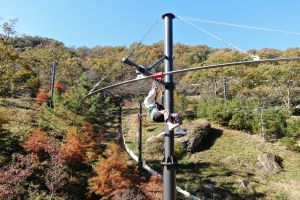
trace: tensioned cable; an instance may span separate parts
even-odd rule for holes
[[[160,20],[161,19],[157,19],[155,22],[148,30],[143,36],[137,45],[133,47],[131,51],[128,53],[127,57],[130,57],[134,52],[142,43],[146,38],[152,31],[156,26]]]
[[[216,35],[200,27],[189,21],[184,18],[179,17],[177,18],[188,24],[199,30],[204,33],[210,36],[219,41],[224,43],[228,46],[238,51],[246,54],[251,56],[252,58],[254,55],[248,53],[244,50],[223,39]]]
[[[195,18],[180,16],[176,16],[180,19],[185,19],[191,21],[201,22],[205,23],[221,25],[228,26],[237,27],[241,28],[252,29],[264,31],[276,32],[283,33],[287,34],[300,35],[300,33],[298,32],[287,31],[278,29],[267,28],[252,26],[237,24],[230,23],[226,22],[217,21]]]
[[[265,59],[254,61],[243,61],[227,63],[219,64],[206,65],[206,66],[193,67],[184,69],[176,70],[164,73],[164,75],[175,74],[185,73],[191,71],[205,70],[210,69],[227,67],[232,66],[244,65],[257,64],[265,63],[270,62],[289,61],[300,61],[300,57],[294,57],[292,58],[279,58],[269,59]],[[147,77],[138,78],[125,81],[121,82],[108,86],[101,88],[85,96],[82,100],[82,102],[86,99],[102,91],[107,90],[111,88],[119,86],[124,85],[131,83],[138,82],[143,80],[150,79],[153,77],[151,76],[145,76]]]

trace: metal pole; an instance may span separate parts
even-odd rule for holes
[[[118,118],[118,122],[119,126],[118,129],[119,135],[119,139],[122,140],[122,133],[123,135],[122,130],[123,132],[122,127],[122,109],[121,105],[119,105]]]
[[[289,112],[291,111],[290,107],[291,103],[291,90],[292,80],[288,80],[287,85],[288,83],[288,87],[287,96],[288,94],[287,100],[287,104]]]
[[[176,200],[176,173],[175,169],[174,146],[174,131],[170,131],[166,128],[165,134],[164,153],[164,158],[162,162],[163,168],[164,195],[164,200]],[[164,66],[165,73],[173,71],[173,37],[172,28],[173,30],[172,23],[175,16],[171,13],[167,13],[162,16],[164,20],[165,28],[165,48],[164,50],[166,58],[165,61],[165,68]],[[174,90],[173,75],[169,74],[165,76],[164,80],[166,84],[165,87],[164,104],[165,108],[171,113],[173,113],[173,88]]]
[[[223,83],[224,99],[224,103],[226,104],[227,100],[227,80],[225,76]]]
[[[55,82],[56,70],[56,64],[57,63],[53,62],[52,69],[51,73],[52,72],[51,90],[51,97],[50,104],[50,108],[53,108],[54,107],[53,103],[54,89]]]
[[[138,106],[139,111],[138,114],[138,124],[139,122],[138,129],[138,135],[139,133],[138,138],[138,171],[140,176],[142,173],[143,164],[142,163],[142,103],[143,102],[139,101]]]

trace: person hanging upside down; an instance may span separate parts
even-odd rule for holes
[[[171,113],[166,109],[164,109],[163,102],[163,96],[157,97],[158,95],[157,87],[154,83],[153,85],[147,96],[144,101],[145,106],[150,117],[153,121],[158,122],[166,122],[169,130],[172,130],[179,126],[180,126],[181,122],[177,113]],[[185,134],[187,133],[182,130],[179,134]]]

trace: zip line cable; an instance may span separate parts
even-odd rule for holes
[[[127,57],[130,57],[135,51],[142,43],[146,38],[153,30],[159,22],[160,20],[161,19],[157,19],[155,22],[147,31],[142,37],[138,44],[136,44],[128,54]]]
[[[177,17],[177,18],[190,25],[204,33],[225,44],[231,48],[232,48],[238,51],[246,54],[253,58],[258,57],[252,54],[250,54],[245,50],[240,48],[227,41],[212,33],[202,28],[187,20],[185,18]]]
[[[287,31],[278,29],[268,28],[252,26],[237,24],[230,23],[226,22],[216,21],[211,20],[187,17],[181,16],[177,16],[179,19],[183,19],[191,21],[206,23],[210,24],[214,24],[228,26],[236,27],[241,28],[251,29],[264,31],[275,32],[289,34],[296,35],[300,35],[300,33],[299,32]]]
[[[113,69],[112,67],[110,71],[110,72],[105,75],[101,80],[96,83],[88,93],[89,94],[95,90],[99,85],[102,81],[103,81],[112,73]]]
[[[177,74],[184,73],[191,71],[205,70],[210,69],[227,67],[232,66],[244,65],[257,64],[265,63],[270,62],[289,61],[300,61],[300,57],[294,57],[292,58],[281,58],[269,59],[265,59],[250,61],[245,61],[233,62],[229,63],[215,64],[203,66],[193,67],[184,69],[176,70],[164,73],[163,75]],[[101,88],[85,96],[82,100],[83,101],[88,98],[92,96],[105,90],[107,90],[111,88],[136,82],[153,78],[152,76],[145,76],[147,77],[138,78],[125,81]]]

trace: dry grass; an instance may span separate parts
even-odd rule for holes
[[[187,155],[179,161],[179,167],[177,170],[177,184],[196,195],[206,199],[223,199],[227,198],[240,199],[300,199],[300,154],[286,150],[285,147],[281,146],[277,143],[272,144],[270,143],[264,144],[258,135],[250,135],[246,133],[238,131],[230,130],[215,124],[212,126],[215,130],[208,139],[213,141],[206,141],[205,148],[195,154]],[[284,170],[278,174],[272,175],[266,174],[262,172],[257,160],[257,156],[265,152],[270,152],[278,155],[283,159],[283,163]],[[128,115],[123,121],[125,127],[126,139],[130,147],[137,153],[137,120],[135,120],[135,115]],[[145,122],[144,118],[143,135],[143,142],[152,135],[161,132],[164,128],[163,124]],[[157,170],[161,170],[160,161],[162,156],[161,152],[157,152],[157,155],[153,154],[149,155],[146,151],[143,156],[145,160]],[[239,182],[244,179],[250,180],[247,188],[243,188]]]

